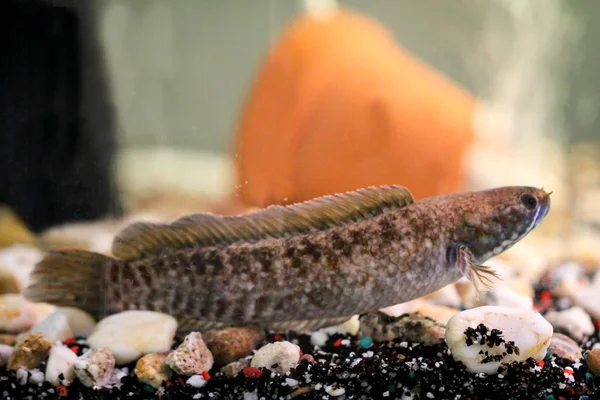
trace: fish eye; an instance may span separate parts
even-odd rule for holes
[[[527,209],[532,210],[536,208],[538,204],[538,200],[532,195],[528,193],[524,193],[520,198],[521,203],[527,208]]]

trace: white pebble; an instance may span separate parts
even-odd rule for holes
[[[16,377],[20,385],[24,385],[27,383],[28,377],[28,373],[25,369],[21,368],[16,371]]]
[[[186,384],[192,386],[196,388],[200,388],[206,385],[207,381],[204,379],[202,375],[192,375],[191,377],[187,379]]]
[[[483,296],[482,301],[476,303],[477,306],[492,306],[511,307],[525,309],[533,309],[533,300],[531,297],[519,293],[513,289],[507,284],[501,283],[497,284]]]
[[[328,339],[329,335],[325,332],[321,330],[313,332],[312,331],[311,338],[311,344],[314,346],[324,347]]]
[[[342,395],[345,394],[345,389],[342,387],[337,388],[333,385],[329,385],[331,386],[326,386],[325,389],[326,393],[332,396],[337,397]]]
[[[251,366],[260,368],[261,367],[265,367],[281,374],[284,374],[297,366],[300,358],[300,347],[288,341],[282,341],[280,342],[270,343],[260,348],[254,355],[251,362]],[[277,365],[274,369],[271,367]]]
[[[449,320],[446,331],[446,341],[454,359],[463,363],[471,373],[477,373],[496,374],[499,366],[516,361],[521,362],[530,357],[539,360],[544,358],[553,334],[553,326],[535,311],[513,308],[490,306],[484,306],[460,312]],[[493,328],[502,331],[501,337],[507,342],[513,341],[519,349],[519,355],[513,352],[504,356],[503,353],[507,352],[506,343],[491,347],[486,344],[482,345],[475,339],[471,345],[467,345],[466,328],[476,329],[479,324],[485,325],[488,336]],[[486,360],[485,351],[490,356],[498,356],[500,360]]]
[[[45,374],[39,370],[35,369],[31,371],[31,375],[29,379],[30,383],[35,385],[43,383],[45,378]]]
[[[150,353],[162,353],[170,350],[177,327],[176,319],[168,315],[156,312],[134,310],[136,311],[127,311],[115,314],[101,320],[96,326],[93,333],[87,339],[90,348],[99,348],[106,347],[113,353],[117,365],[123,365],[139,359],[142,355]]]
[[[0,344],[0,367],[6,366],[14,350],[14,347],[8,345],[2,344]]]
[[[575,306],[566,310],[560,311],[551,311],[545,314],[545,318],[552,324],[555,329],[560,329],[564,330],[572,337],[577,340],[581,340],[586,336],[593,334],[595,330],[590,316],[579,306]]]
[[[258,396],[256,392],[244,392],[243,396],[243,400],[258,400]]]
[[[93,331],[96,325],[95,319],[88,313],[80,309],[71,307],[59,307],[56,311],[63,314],[67,317],[68,323],[73,333],[73,336],[79,336],[88,337]]]
[[[298,381],[295,379],[290,378],[286,378],[286,382],[287,386],[293,387],[297,385],[298,385]]]
[[[34,326],[31,330],[32,333],[42,333],[52,342],[63,341],[69,338],[73,337],[73,333],[69,325],[68,320],[66,315],[60,312],[54,312],[39,323]]]
[[[49,356],[46,368],[46,374],[45,379],[54,386],[56,386],[61,383],[58,376],[63,373],[65,380],[71,381],[75,378],[75,373],[73,368],[73,364],[77,358],[76,354],[68,348],[63,346],[55,345],[50,349]]]

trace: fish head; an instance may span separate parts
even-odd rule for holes
[[[517,187],[505,187],[468,194],[468,200],[462,203],[463,214],[459,219],[458,240],[468,244],[477,262],[483,262],[505,251],[523,238],[537,226],[546,217],[551,205],[550,194],[542,189],[521,186]]]

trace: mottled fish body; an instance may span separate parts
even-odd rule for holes
[[[273,206],[251,214],[233,217],[198,214],[181,219],[169,225],[135,223],[117,236],[113,248],[114,258],[79,250],[53,252],[37,265],[32,275],[32,284],[25,292],[29,299],[58,305],[79,307],[97,316],[128,310],[152,310],[167,313],[178,318],[181,329],[203,330],[220,326],[256,324],[277,329],[312,329],[340,322],[355,315],[412,300],[437,290],[464,276],[487,285],[494,272],[481,264],[515,244],[541,222],[550,208],[549,193],[531,187],[511,187],[441,196],[414,201],[408,190],[398,186],[385,186],[325,197],[287,207]]]

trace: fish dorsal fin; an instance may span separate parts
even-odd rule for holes
[[[162,224],[142,222],[134,223],[118,234],[114,241],[112,251],[115,256],[123,260],[141,259],[145,256],[156,255],[169,250],[227,244],[244,241],[253,241],[270,238],[278,238],[324,230],[347,223],[355,222],[409,205],[414,201],[410,192],[402,186],[393,185],[367,188],[345,193],[325,196],[304,202],[285,206],[274,205],[252,213],[235,216],[221,216],[208,213],[193,214],[177,220],[171,224]]]

